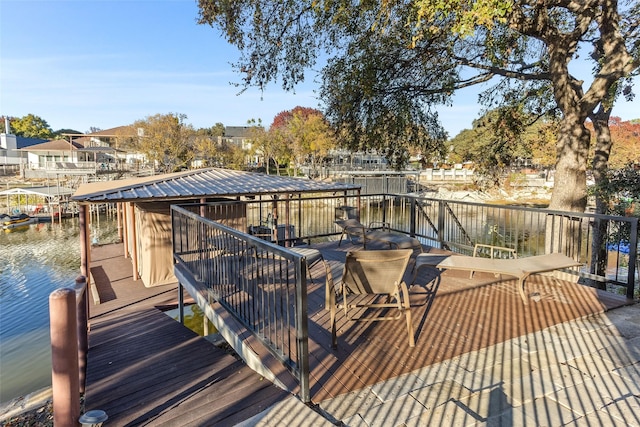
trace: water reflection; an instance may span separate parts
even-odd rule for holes
[[[203,312],[197,304],[192,304],[184,307],[184,325],[201,336],[205,336],[205,324],[204,322],[206,318]],[[165,311],[166,314],[178,322],[179,316],[179,308]],[[216,329],[211,322],[207,318],[208,334],[209,335],[217,333]]]
[[[59,288],[73,285],[80,271],[79,227],[77,217],[58,223],[42,223],[32,224],[23,229],[0,230],[0,403],[51,385],[51,354],[49,332],[49,313],[48,300],[50,293]],[[91,225],[91,231],[103,244],[117,241],[117,227],[114,220],[104,217],[97,226]]]

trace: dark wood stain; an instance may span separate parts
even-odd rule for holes
[[[159,309],[175,306],[177,302],[176,284],[146,289],[140,281],[132,281],[130,261],[121,256],[112,256],[123,249],[121,245],[111,245],[93,249],[93,268],[102,273],[94,277],[99,290],[105,290],[116,297],[98,305],[92,305],[90,309],[90,330],[85,404],[86,410],[99,409],[106,411],[109,425],[120,426],[160,425],[173,426],[234,425],[249,418],[288,396],[288,393],[274,386],[226,351],[217,347],[171,318]]]
[[[342,312],[338,312],[338,350],[331,349],[329,312],[324,309],[325,273],[321,262],[311,268],[311,280],[308,284],[309,336],[311,397],[314,403],[387,380],[448,359],[557,324],[600,312],[629,303],[624,297],[543,275],[533,276],[527,280],[526,293],[539,295],[524,306],[516,288],[516,280],[502,280],[491,274],[476,273],[471,280],[468,273],[423,268],[411,290],[412,315],[416,336],[416,348],[410,348],[403,319],[393,322],[347,322]],[[123,245],[110,245],[92,249],[92,266],[101,273],[95,277],[98,288],[116,297],[91,309],[91,327],[87,382],[87,409],[103,409],[118,422],[113,425],[211,425],[226,425],[249,417],[286,395],[253,372],[242,363],[175,322],[155,307],[175,305],[177,298],[176,285],[147,288],[131,279],[131,262],[118,254]],[[360,249],[357,244],[328,242],[316,245],[331,268],[335,279],[339,280],[346,251]],[[270,354],[249,337],[249,345],[268,362]],[[285,372],[281,378],[287,385],[292,382]],[[413,274],[410,266],[405,279],[410,282]]]

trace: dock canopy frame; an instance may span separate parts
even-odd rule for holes
[[[122,205],[117,209],[119,226],[122,230],[121,238],[124,243],[125,256],[132,258],[134,279],[140,278],[140,255],[137,250],[148,236],[144,236],[144,230],[138,229],[136,209],[148,202],[166,202],[168,216],[171,204],[190,202],[205,203],[212,199],[270,197],[275,200],[301,194],[328,193],[360,194],[360,185],[312,180],[307,178],[297,178],[218,168],[206,168],[153,176],[82,184],[70,199],[80,204],[81,235],[81,273],[89,278],[90,284],[89,221],[86,206],[90,204],[109,203],[117,203]],[[171,251],[171,246],[167,243],[166,250]]]

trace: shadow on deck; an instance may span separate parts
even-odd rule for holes
[[[155,425],[193,426],[212,425],[230,426],[246,420],[274,404],[287,398],[289,394],[264,380],[242,362],[174,320],[160,310],[177,304],[177,284],[149,288],[145,288],[140,280],[132,281],[130,261],[122,256],[122,245],[109,245],[92,249],[93,262],[92,273],[101,296],[108,295],[102,304],[90,306],[90,325],[85,402],[86,410],[101,409],[108,413],[110,425],[126,426]]]
[[[324,274],[319,264],[310,270],[314,280],[308,288],[311,383],[312,401],[317,402],[388,380],[455,357],[571,320],[606,311],[629,303],[625,297],[616,295],[555,278],[550,275],[533,275],[526,281],[527,295],[534,295],[527,306],[523,304],[517,289],[517,280],[504,280],[491,274],[476,273],[471,280],[467,271],[440,271],[424,267],[410,290],[410,296],[416,344],[414,348],[409,347],[403,319],[396,322],[353,322],[345,320],[344,313],[337,312],[338,351],[331,350],[329,311],[324,310]],[[335,279],[340,277],[346,252],[361,247],[344,242],[339,248],[335,242],[316,245],[330,265]],[[411,263],[404,280],[411,283]]]
[[[533,276],[527,280],[526,292],[537,296],[524,306],[516,288],[516,280],[501,280],[490,274],[477,273],[469,280],[469,273],[423,269],[411,290],[412,315],[416,334],[416,348],[409,348],[403,321],[363,323],[346,321],[343,313],[338,313],[338,349],[332,351],[329,314],[324,308],[325,271],[319,262],[310,271],[312,280],[308,285],[310,376],[312,402],[317,403],[405,375],[431,365],[520,336],[526,335],[560,323],[602,312],[629,303],[625,298],[545,275]],[[94,249],[91,256],[98,290],[112,295],[110,300],[91,308],[91,325],[86,398],[87,409],[103,409],[120,425],[137,425],[141,420],[152,419],[157,423],[180,419],[180,425],[231,424],[247,418],[288,395],[265,381],[240,362],[164,315],[156,307],[175,304],[177,299],[176,284],[149,289],[131,279],[131,263],[121,256],[122,245],[111,245]],[[361,248],[345,241],[339,248],[336,242],[313,245],[322,252],[336,279],[340,278],[346,251]],[[272,356],[258,345],[251,346],[266,361]],[[412,272],[408,270],[406,280],[410,281]],[[290,377],[282,381],[290,385]]]

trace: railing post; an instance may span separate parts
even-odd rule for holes
[[[80,400],[78,366],[78,345],[75,290],[71,288],[61,288],[52,292],[49,297],[50,315],[50,326],[52,357],[52,385],[54,426],[59,427],[77,427],[80,414]]]
[[[180,282],[178,284],[178,297],[179,315],[179,319],[178,319],[180,324],[184,325],[184,288]]]
[[[444,234],[445,222],[445,202],[441,200],[438,200],[438,240],[440,244],[440,249],[444,248],[443,247],[443,243],[445,240]]]
[[[416,198],[411,196],[410,201],[410,228],[409,232],[411,237],[415,237],[416,229],[416,217],[417,219],[416,211],[417,205]]]
[[[79,383],[80,393],[85,393],[85,385],[88,347],[88,323],[89,309],[87,293],[87,282],[85,276],[77,276],[75,287],[77,299],[76,307],[77,319],[78,356]]]
[[[305,403],[310,402],[310,367],[308,343],[308,335],[307,288],[306,284],[307,270],[308,266],[304,258],[298,258],[295,263],[296,277],[296,311],[297,322],[296,335],[298,356],[300,391],[300,399]]]
[[[626,296],[629,300],[634,298],[635,284],[635,272],[637,264],[637,260],[638,234],[638,219],[633,217],[630,226],[629,253],[629,259],[627,283],[627,289]]]

